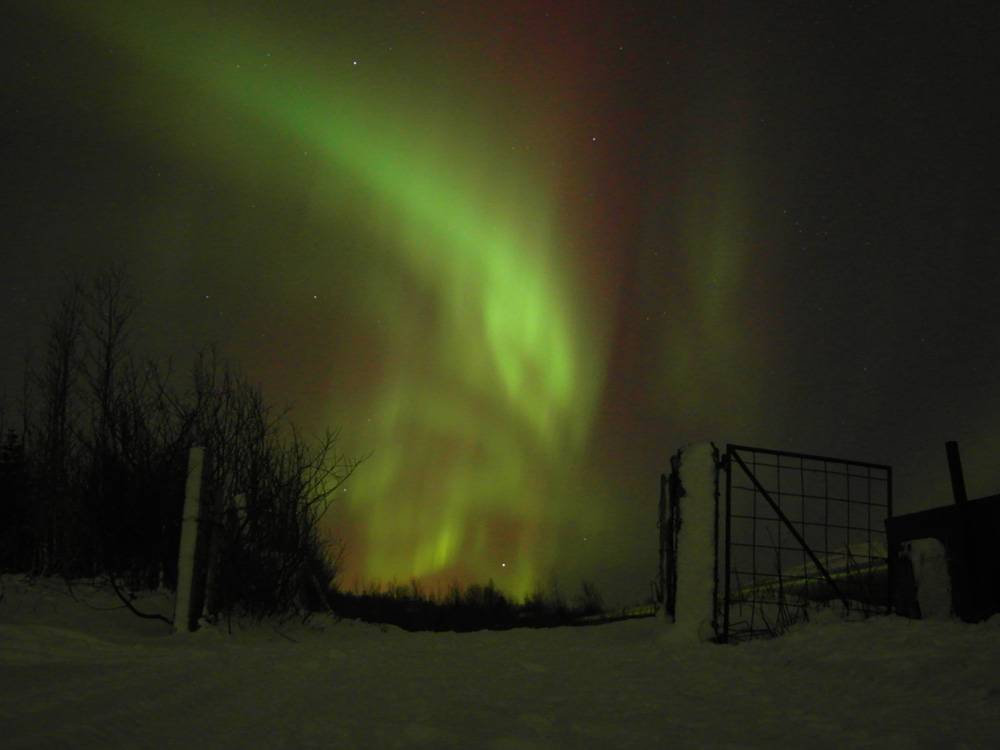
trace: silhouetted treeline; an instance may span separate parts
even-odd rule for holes
[[[359,592],[333,591],[330,597],[332,608],[338,615],[371,622],[394,624],[407,630],[466,631],[485,629],[507,629],[515,627],[546,627],[597,622],[605,614],[602,598],[593,583],[583,582],[580,593],[568,603],[555,586],[548,592],[537,591],[520,602],[515,602],[503,594],[491,580],[485,585],[471,584],[464,591],[454,584],[444,596],[427,595],[415,581],[408,586],[390,586],[386,589],[373,584]]]
[[[318,606],[335,571],[318,531],[318,522],[337,489],[358,464],[337,454],[335,433],[309,444],[281,414],[275,414],[254,385],[210,351],[197,354],[186,377],[175,375],[171,366],[140,360],[133,349],[136,300],[123,269],[113,267],[85,283],[72,279],[47,322],[42,361],[26,367],[21,430],[7,429],[0,453],[0,571],[82,578],[108,578],[117,585],[134,588],[176,587],[178,547],[189,447],[203,445],[210,459],[203,496],[209,504],[213,534],[209,610],[217,614],[239,610],[256,616]]]

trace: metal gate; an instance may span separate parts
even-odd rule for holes
[[[892,472],[889,466],[856,461],[728,444],[719,468],[725,472],[725,509],[716,508],[717,517],[724,511],[724,532],[716,536],[716,571],[720,554],[724,557],[715,592],[715,622],[718,641],[725,642],[779,635],[794,623],[808,618],[808,610],[820,603],[833,603],[866,615],[889,612],[892,595],[884,520],[892,514]]]

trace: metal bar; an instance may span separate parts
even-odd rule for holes
[[[847,537],[846,539],[848,550],[852,540],[851,529],[851,508],[852,504],[851,497],[851,478],[849,474],[845,482],[845,492],[847,519],[846,523],[848,528]],[[848,467],[848,475],[850,471]]]
[[[730,616],[729,612],[731,592],[730,584],[731,566],[730,550],[731,532],[731,491],[732,459],[733,447],[727,445],[726,478],[726,505],[725,528],[725,564],[724,597],[723,629],[721,640],[722,644],[728,642],[730,623]]]
[[[664,608],[664,615],[667,616],[666,609],[666,547],[666,516],[667,478],[665,474],[661,474],[660,481],[660,495],[658,513],[659,547],[659,557],[658,576],[659,590],[658,594]]]
[[[867,472],[866,490],[868,499],[867,510],[867,524],[868,528],[867,549],[867,562],[870,567],[872,560],[872,549],[871,506],[871,471],[868,467]],[[869,604],[872,603],[869,590],[866,590],[866,611]]]
[[[807,494],[802,496],[808,500],[821,500],[828,499],[835,502],[840,502],[844,503],[849,502],[845,499],[841,498],[827,498],[824,496]],[[857,499],[849,501],[857,505],[870,505],[874,507],[884,508],[887,507],[885,503],[868,503]],[[752,487],[736,485],[733,488],[738,490],[753,491]],[[873,478],[874,481],[884,481],[877,478]],[[830,475],[839,475],[835,472],[831,472]],[[793,496],[797,493],[785,493]],[[999,495],[996,499],[1000,499]],[[976,501],[969,502],[978,502]]]
[[[960,505],[968,502],[958,445],[956,441],[949,441],[945,444],[955,504]]]
[[[819,522],[809,522],[806,526],[826,526],[831,529],[837,529],[847,531],[856,531],[863,532],[867,531],[866,527],[862,527],[846,526],[838,524],[823,524]],[[733,518],[745,520],[776,520],[773,518],[769,518],[757,516],[749,516],[738,514],[733,514]],[[827,541],[827,547],[829,546]]]
[[[753,498],[752,511],[754,518],[752,525],[751,546],[751,579],[756,582],[757,576],[756,553],[757,552],[756,537],[756,523],[758,494],[756,488],[753,488]],[[750,618],[750,624],[752,630],[755,626],[757,617],[758,605],[755,592],[752,592],[750,603],[751,607]],[[757,469],[756,463],[757,457],[757,453],[752,453],[754,474]]]
[[[830,525],[829,518],[830,501],[829,492],[829,473],[826,471],[828,463],[824,462],[824,472],[823,476],[824,482],[824,553],[828,562],[830,549],[829,534]]]
[[[760,453],[777,456],[786,456],[821,461],[881,469],[888,469],[892,467],[885,465],[861,461],[823,456],[771,449],[758,448],[740,445],[731,445],[730,447],[735,451],[744,451],[756,453]]]
[[[719,629],[718,615],[719,593],[719,504],[720,498],[718,472],[722,467],[725,460],[720,460],[717,446],[713,442],[712,447],[715,468],[714,481],[714,501],[713,546],[714,550],[713,563],[713,598],[712,627],[714,632],[718,637]]]
[[[671,459],[671,472],[668,479],[666,557],[665,608],[667,615],[672,622],[676,622],[677,548],[676,550],[677,533],[679,526],[679,500],[682,490],[680,479],[681,452],[679,450]]]
[[[782,474],[781,459],[780,455],[776,457],[776,464],[777,464],[775,477],[777,501],[779,507],[781,502],[781,476]],[[777,559],[777,569],[779,576],[782,569],[783,562],[781,550],[781,525],[779,524],[777,528],[777,545],[778,549],[775,550]]]
[[[897,573],[897,568],[895,559],[896,553],[894,546],[889,543],[887,524],[883,521],[883,525],[886,529],[887,567],[887,587],[888,613],[892,613],[895,605],[895,580]],[[890,468],[888,471],[887,494],[888,517],[892,517],[892,472]]]
[[[805,493],[805,477],[803,469],[804,465],[804,459],[799,459],[800,479],[800,491],[802,494],[800,499],[801,519],[803,534],[805,534],[807,529],[808,524],[806,520],[807,516],[806,510]],[[803,569],[806,566],[804,550],[803,552]]]
[[[865,476],[858,474],[851,474],[846,471],[834,471],[822,468],[803,467],[803,471],[815,474],[821,474],[825,473],[835,476]],[[811,457],[807,456],[801,460],[820,461],[829,461],[832,463],[842,463],[843,459],[824,459],[821,457]],[[770,468],[777,468],[777,464],[766,463],[758,460],[755,465],[759,467]],[[872,464],[868,465],[858,465],[862,468],[884,469],[888,467]],[[778,456],[788,455],[791,459],[799,456],[796,454],[785,454],[783,453]],[[876,481],[884,481],[884,478],[872,477]]]
[[[771,506],[780,519],[788,528],[799,543],[805,548],[817,569],[825,578],[833,590],[842,601],[846,609],[850,609],[849,603],[825,568],[814,553],[771,497],[767,491],[750,470],[737,452],[738,448],[730,446],[731,456],[739,463],[760,493]]]

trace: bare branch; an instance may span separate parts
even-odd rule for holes
[[[172,626],[174,621],[164,616],[156,613],[144,613],[136,609],[129,599],[123,594],[117,584],[113,575],[109,574],[107,579],[115,593],[125,606],[135,615],[144,619],[151,619],[160,620]]]

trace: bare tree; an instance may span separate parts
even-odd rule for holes
[[[337,432],[328,432],[317,441],[305,441],[288,419],[267,404],[260,390],[211,350],[197,355],[186,392],[173,386],[171,365],[139,364],[133,352],[132,320],[138,304],[125,269],[119,265],[96,276],[87,286],[73,278],[49,321],[42,371],[25,378],[23,440],[35,483],[31,518],[25,521],[32,571],[74,577],[104,576],[121,596],[129,588],[176,585],[176,563],[188,450],[194,444],[205,446],[212,457],[206,495],[212,524],[213,598],[209,607],[219,614],[239,609],[257,616],[289,612],[324,597],[335,569],[320,537],[319,524],[336,491],[360,464],[337,452]],[[30,402],[37,393],[38,409]]]
[[[111,449],[109,442],[122,436],[115,434],[115,421],[113,412],[120,394],[121,378],[130,358],[129,345],[129,326],[136,308],[136,300],[130,289],[128,273],[123,265],[116,265],[97,275],[83,294],[85,313],[84,324],[89,335],[86,359],[85,377],[90,390],[93,413],[93,435],[99,454]]]
[[[305,440],[286,419],[287,412],[275,413],[266,403],[261,392],[234,369],[220,363],[215,349],[200,354],[194,366],[191,407],[195,414],[193,431],[212,456],[209,505],[213,523],[213,541],[209,546],[211,576],[207,605],[210,612],[229,613],[236,607],[259,616],[296,609],[306,600],[325,593],[333,567],[318,533],[319,523],[338,489],[364,459],[350,461],[337,451],[337,432],[328,432],[314,444]]]
[[[71,278],[60,300],[55,313],[47,322],[47,337],[43,369],[35,379],[40,390],[42,439],[45,467],[52,473],[61,473],[67,460],[76,415],[73,411],[73,403],[78,395],[78,381],[82,343],[82,327],[83,311],[82,288],[78,279]]]
[[[38,437],[38,460],[35,466],[39,488],[36,529],[40,535],[36,545],[36,555],[32,567],[37,572],[43,573],[51,571],[66,542],[66,526],[70,473],[73,456],[73,434],[77,416],[78,382],[82,342],[82,288],[78,278],[70,277],[54,313],[46,322],[45,356],[40,373],[28,372],[25,379],[25,430],[27,434],[30,405],[28,391],[33,383],[37,385],[40,401],[40,433]]]

